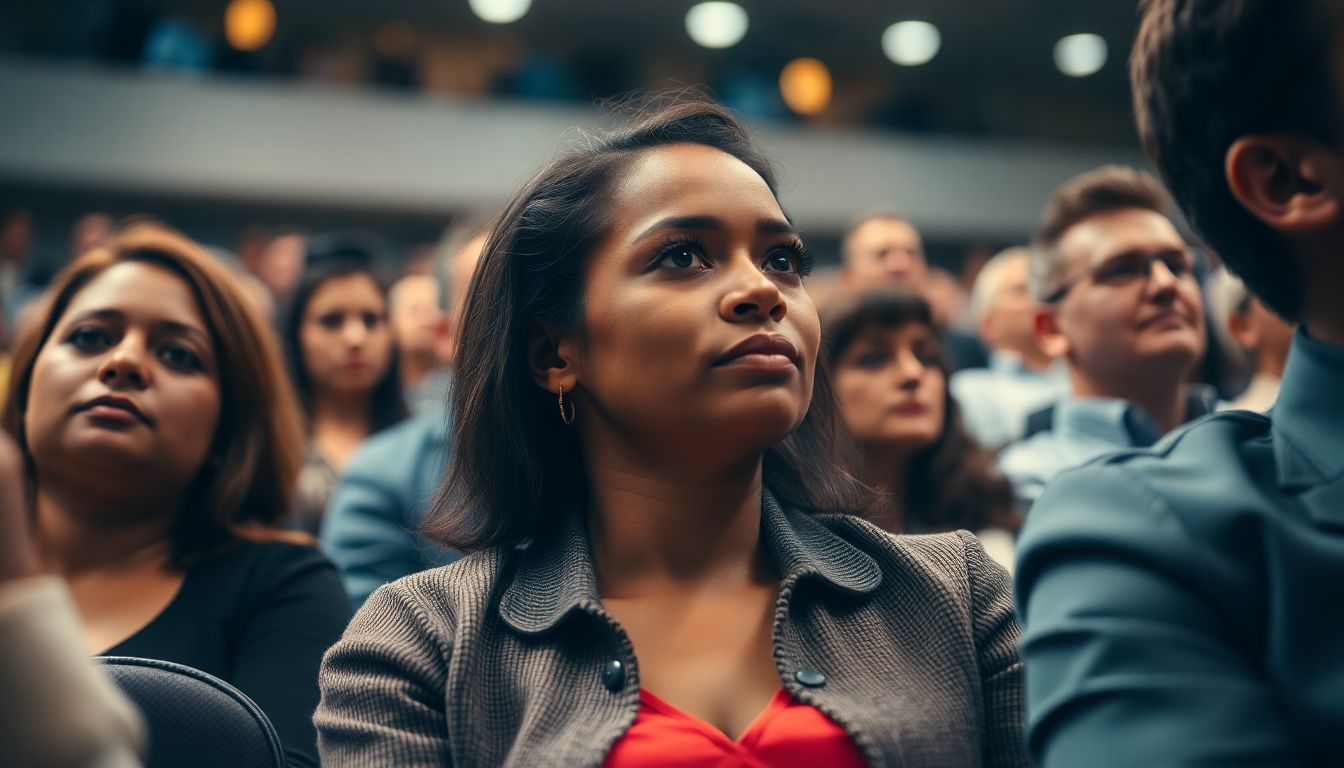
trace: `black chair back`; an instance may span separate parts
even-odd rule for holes
[[[268,718],[250,698],[219,678],[187,666],[165,661],[126,657],[96,657],[120,688],[139,708],[147,724],[149,747],[146,768],[273,768],[284,768],[286,763],[280,741]]]

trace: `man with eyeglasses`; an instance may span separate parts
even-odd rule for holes
[[[1012,482],[1021,504],[1028,508],[1057,473],[1119,449],[1148,446],[1180,424],[1209,412],[1214,404],[1211,390],[1201,387],[1188,388],[1183,384],[1204,353],[1205,335],[1200,289],[1195,274],[1193,253],[1165,213],[1167,198],[1159,182],[1150,175],[1129,168],[1106,166],[1071,179],[1058,189],[1046,207],[1034,241],[1029,286],[1036,303],[1035,326],[1040,345],[1047,354],[1066,361],[1072,394],[1029,420],[1029,437],[1004,449],[999,465]]]

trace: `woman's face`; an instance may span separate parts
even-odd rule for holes
[[[216,350],[189,285],[168,269],[141,262],[129,262],[110,267],[75,294],[35,359],[24,420],[25,437],[41,482],[59,477],[142,483],[149,472],[159,490],[185,489],[208,458],[220,414],[221,394]]]
[[[763,179],[741,161],[722,151],[699,145],[681,144],[647,150],[632,161],[610,194],[611,228],[591,253],[587,266],[582,340],[578,344],[576,383],[582,391],[578,409],[585,428],[595,423],[655,456],[673,456],[685,466],[699,461],[710,467],[723,461],[745,459],[785,437],[800,424],[810,404],[820,331],[816,310],[803,287],[804,255],[801,241]]]
[[[300,328],[300,342],[304,366],[316,391],[345,396],[368,394],[387,372],[391,359],[392,340],[388,324],[385,297],[372,277],[359,273],[333,277],[321,283],[313,293],[304,310]]]
[[[932,444],[941,433],[945,416],[946,377],[938,366],[938,342],[927,326],[912,322],[896,328],[871,327],[859,333],[838,358],[834,367],[835,390],[843,420],[851,434],[861,445],[900,450],[913,453]]]

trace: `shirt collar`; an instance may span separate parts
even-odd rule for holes
[[[1276,404],[1270,413],[1275,456],[1281,487],[1300,489],[1323,482],[1330,482],[1344,475],[1344,399],[1338,394],[1344,385],[1344,349],[1311,338],[1302,328],[1295,333]]]
[[[1121,399],[1086,397],[1070,397],[1060,401],[1057,406],[1052,430],[1065,439],[1081,437],[1099,440],[1119,447],[1130,447],[1137,443],[1131,430],[1130,422],[1140,413],[1146,419],[1147,413],[1141,408]]]
[[[568,514],[560,531],[524,549],[517,572],[501,598],[499,612],[504,621],[523,634],[541,634],[553,628],[574,609],[601,616],[600,597],[583,514]],[[855,594],[867,594],[879,586],[883,577],[875,560],[810,516],[782,508],[768,491],[763,489],[761,505],[761,534],[785,582],[811,577],[835,589]]]

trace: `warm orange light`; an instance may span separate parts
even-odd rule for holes
[[[225,10],[225,34],[230,45],[239,50],[252,51],[260,48],[268,42],[274,33],[276,25],[276,16],[274,7],[269,0],[231,0]]]
[[[802,58],[791,61],[781,72],[779,85],[782,97],[787,106],[796,113],[803,115],[814,115],[823,111],[830,103],[833,88],[831,75],[824,63],[814,58]]]

